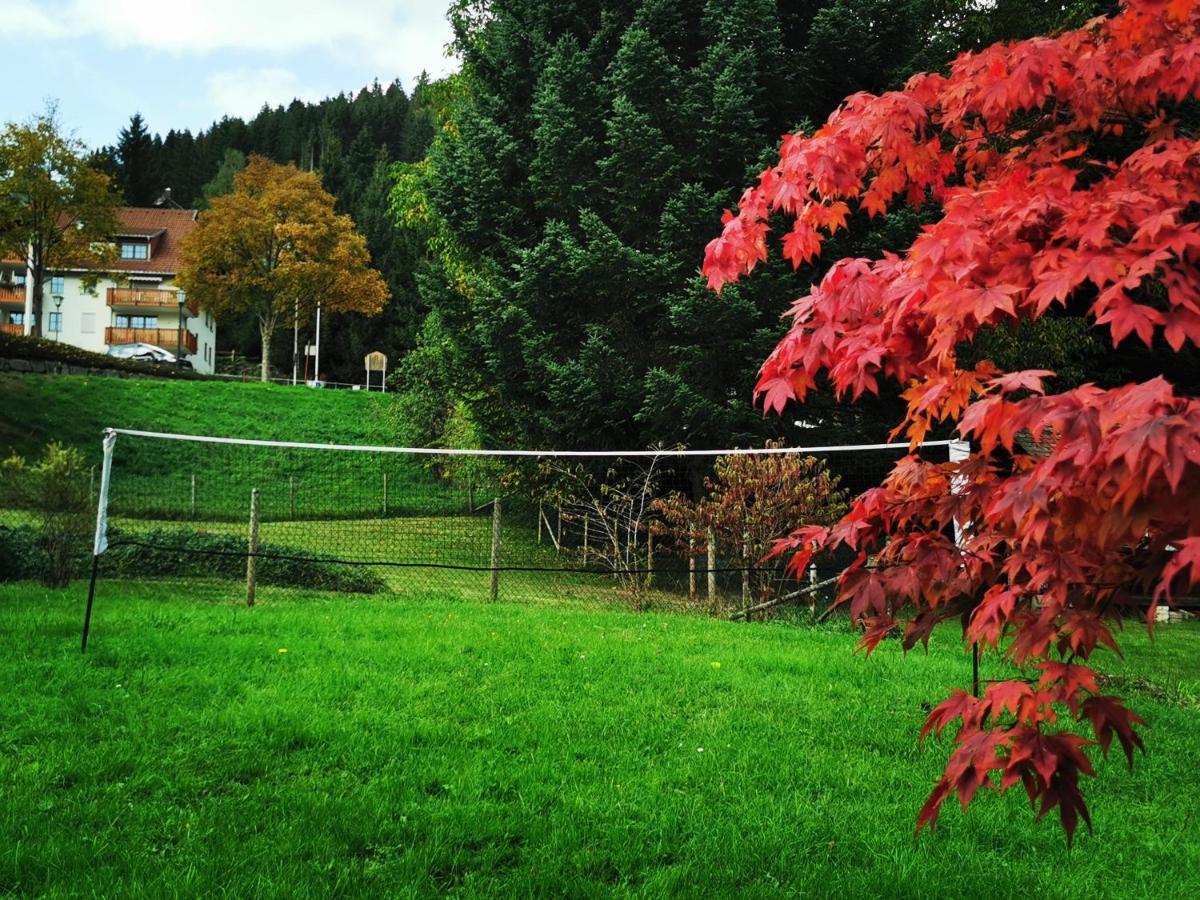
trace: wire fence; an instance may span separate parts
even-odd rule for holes
[[[263,597],[303,597],[339,594],[434,597],[483,602],[583,603],[748,618],[818,611],[830,602],[837,559],[793,577],[782,557],[770,557],[773,542],[800,525],[834,523],[853,496],[879,483],[909,450],[906,444],[712,451],[652,450],[616,454],[424,450],[269,442],[117,431],[108,433],[105,465],[88,475],[88,491],[99,514],[94,572],[102,589],[113,580],[160,585],[165,594],[181,583],[230,602],[254,603]],[[33,528],[37,512],[9,503],[0,508],[0,526]],[[924,443],[915,452],[930,462],[950,459],[949,441]]]

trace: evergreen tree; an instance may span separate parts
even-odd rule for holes
[[[159,183],[158,145],[156,139],[150,134],[140,113],[135,113],[131,118],[128,126],[120,131],[116,151],[118,185],[128,206],[150,206],[160,196],[162,187]]]

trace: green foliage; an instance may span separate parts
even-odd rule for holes
[[[52,272],[69,266],[86,268],[82,281],[85,287],[94,286],[98,268],[113,257],[111,237],[116,228],[115,211],[118,201],[109,176],[93,167],[82,143],[64,133],[53,104],[45,112],[23,124],[7,123],[0,132],[0,258],[26,260],[32,282],[31,334],[41,334],[44,290]]]
[[[92,510],[88,475],[82,454],[77,448],[50,442],[37,464],[27,464],[23,458],[15,455],[0,463],[0,504],[8,507],[30,510],[38,517],[36,571],[41,582],[51,588],[68,584],[81,554],[85,551],[92,528]]]
[[[117,167],[117,183],[122,191],[126,205],[145,207],[152,205],[162,194],[164,188],[169,186],[160,183],[160,174],[157,167],[157,157],[161,149],[160,142],[148,132],[143,118],[140,113],[135,113],[131,118],[128,126],[122,129],[119,135],[115,156]]]
[[[424,305],[439,315],[438,333],[454,342],[460,383],[451,382],[452,399],[466,403],[494,445],[574,447],[639,446],[684,439],[693,446],[743,445],[786,434],[788,424],[759,416],[750,403],[757,367],[772,347],[778,319],[795,290],[785,266],[718,299],[705,294],[695,271],[722,207],[733,203],[729,185],[742,184],[784,133],[803,121],[821,122],[848,92],[893,88],[918,67],[944,64],[957,50],[994,35],[982,4],[949,0],[777,3],[766,0],[609,0],[464,2],[451,10],[465,70],[424,168],[399,173],[397,192],[422,201],[397,211],[397,224],[429,240],[434,266],[417,281]],[[882,436],[878,411],[840,411],[827,404],[805,410],[815,440]],[[995,28],[1017,36],[1075,16],[1085,3],[1056,8],[1031,0],[1000,3]],[[846,243],[869,246],[916,234],[893,224],[873,225],[862,218]],[[419,207],[419,223],[402,213]]]
[[[1186,625],[1129,633],[1126,657],[1110,673],[1155,723],[1155,748],[1130,776],[1097,786],[1097,833],[1068,854],[1023,814],[1021,798],[988,794],[969,818],[948,809],[934,840],[912,841],[911,810],[942,767],[938,753],[915,748],[911,728],[947,682],[968,680],[957,633],[936,633],[929,652],[902,658],[898,644],[884,644],[870,659],[848,652],[845,633],[644,613],[461,602],[453,593],[411,591],[403,597],[345,597],[263,588],[256,608],[239,607],[230,584],[100,582],[89,654],[79,657],[80,590],[50,591],[23,584],[0,587],[0,785],[0,882],[15,896],[396,896],[893,897],[910,896],[1096,898],[1196,896],[1200,887],[1200,847],[1190,837],[1200,802],[1200,717],[1179,699],[1200,693],[1200,627]],[[1005,673],[1000,659],[984,656],[985,679]]]
[[[201,190],[201,197],[194,202],[202,208],[206,208],[214,198],[228,194],[233,190],[235,176],[245,168],[247,160],[245,154],[233,147],[226,149],[216,172],[211,179],[204,184]]]

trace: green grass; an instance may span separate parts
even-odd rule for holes
[[[932,651],[903,657],[891,642],[869,659],[854,655],[845,631],[728,623],[692,617],[460,602],[439,594],[382,599],[282,596],[264,588],[254,610],[229,603],[223,587],[102,583],[90,654],[77,653],[82,586],[61,593],[19,584],[0,588],[0,893],[105,896],[846,896],[1188,897],[1200,890],[1200,850],[1195,842],[1200,796],[1195,750],[1200,741],[1200,627],[1161,628],[1154,644],[1132,627],[1115,677],[1153,726],[1132,776],[1118,757],[1099,764],[1100,778],[1086,784],[1096,828],[1068,852],[1056,824],[1034,825],[1023,796],[984,794],[965,817],[948,805],[937,832],[912,839],[914,815],[945,760],[945,745],[915,743],[924,707],[967,679],[968,665],[953,634],[936,634]]]

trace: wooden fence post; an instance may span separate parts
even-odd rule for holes
[[[259,527],[260,495],[258,488],[254,488],[251,492],[251,502],[248,541],[246,590],[247,588],[246,599],[247,606],[255,605],[256,579],[256,554],[258,549]]]
[[[742,558],[742,601],[744,607],[748,607],[750,600],[750,571],[749,564],[750,554],[749,535],[748,531],[743,531]]]
[[[652,531],[648,531],[647,538],[647,570],[645,583],[647,589],[653,588],[654,579],[654,536]]]
[[[501,560],[501,502],[497,496],[493,501],[491,555],[490,562],[491,566],[490,577],[490,600],[495,602],[498,598],[499,574],[499,568]]]
[[[697,593],[697,570],[695,552],[695,536],[689,537],[688,561],[688,596],[689,600],[695,600]]]
[[[716,537],[714,529],[710,527],[707,532],[707,594],[709,605],[716,604],[717,587],[716,578]]]

